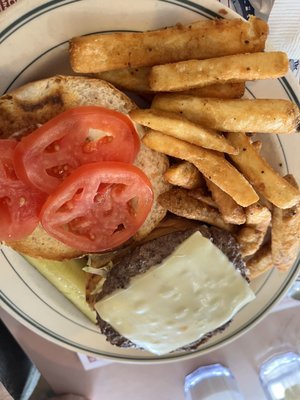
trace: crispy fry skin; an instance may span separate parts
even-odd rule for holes
[[[228,138],[241,152],[237,155],[230,155],[230,156],[239,169],[253,185],[257,191],[261,193],[265,198],[278,207],[283,209],[291,207],[297,203],[300,199],[300,192],[276,172],[271,167],[257,152],[252,146],[249,138],[243,133],[229,133]]]
[[[236,238],[240,246],[240,250],[243,257],[246,257],[255,254],[255,253],[259,248],[258,242],[260,245],[262,242],[262,236],[263,236],[261,232],[253,227],[245,226],[244,226],[241,230],[236,236]]]
[[[265,237],[266,233],[271,221],[271,213],[268,208],[261,205],[258,203],[250,206],[246,208],[246,225],[242,227],[240,231],[237,233],[236,238],[240,245],[241,252],[244,257],[252,255],[259,249]]]
[[[231,231],[234,229],[234,225],[226,224],[223,219],[221,215],[218,210],[214,208],[209,206],[201,201],[194,198],[189,195],[189,191],[181,188],[174,188],[164,193],[159,196],[158,200],[161,206],[165,208],[169,211],[176,215],[190,219],[202,221],[226,230]]]
[[[201,188],[197,188],[195,189],[189,190],[189,195],[194,198],[199,200],[208,205],[217,209],[218,209],[218,207],[216,203],[209,194],[208,194]]]
[[[272,218],[272,255],[274,266],[280,270],[284,271],[288,271],[295,261],[300,249],[300,201],[294,207],[284,210],[282,210],[277,207],[273,207]],[[288,175],[284,178],[297,189],[298,187],[297,183],[292,175]]]
[[[208,178],[228,194],[239,204],[243,206],[247,206],[258,201],[258,196],[249,183],[228,161],[216,152],[199,147],[156,131],[150,130],[143,138],[144,144],[152,149],[174,157],[188,161],[194,164],[206,178]]]
[[[277,99],[219,99],[201,98],[193,96],[174,93],[158,95],[154,98],[151,108],[180,113],[191,121],[206,127],[220,131],[231,132],[275,133],[291,133],[296,131],[300,118],[299,109],[295,104],[287,100]]]
[[[223,19],[207,20],[201,20],[186,26],[178,25],[165,29],[137,33],[131,32],[91,35],[73,38],[70,42],[70,61],[74,72],[94,73],[128,67],[149,66],[191,59],[203,59],[232,54],[263,51],[268,32],[267,23],[253,16],[247,23],[239,19],[227,20]]]
[[[218,98],[225,99],[236,99],[240,98],[244,95],[245,89],[245,82],[238,83],[233,83],[215,84],[197,88],[187,90],[182,92],[182,94],[186,94],[198,97]]]
[[[148,93],[152,91],[149,85],[148,79],[151,67],[146,67],[132,68],[124,68],[98,73],[95,75],[96,77],[107,81],[118,87],[128,90],[136,92]]]
[[[232,154],[238,154],[238,151],[228,142],[226,138],[217,132],[208,128],[204,128],[190,121],[179,114],[153,109],[136,109],[129,113],[130,117],[136,122],[147,127],[196,145],[209,149]]]
[[[198,169],[192,164],[186,161],[173,165],[164,173],[164,177],[166,181],[173,185],[182,187],[186,189],[194,189],[204,184],[205,184],[204,179]]]
[[[255,254],[251,259],[246,262],[246,264],[250,274],[249,277],[250,281],[251,281],[259,276],[273,267],[273,264],[271,248],[271,242],[264,244]]]
[[[246,217],[244,209],[234,201],[231,197],[212,182],[206,178],[206,184],[212,195],[212,197],[216,204],[225,222],[238,225],[244,224],[246,221]]]
[[[271,219],[271,214],[269,209],[259,203],[256,203],[246,208],[246,224],[249,226],[255,226],[259,229],[261,230],[261,229],[265,230],[265,226],[269,226]]]
[[[203,60],[190,60],[161,65],[153,66],[149,75],[149,84],[152,90],[158,92],[178,91],[220,83],[247,81],[262,79],[278,78],[284,76],[288,71],[289,65],[289,61],[286,53],[280,52],[260,52],[256,53],[239,54]]]
[[[95,77],[105,80],[123,89],[143,93],[154,93],[149,85],[149,75],[152,67],[140,67],[138,68],[124,68],[95,74]],[[193,89],[183,92],[185,94],[189,94],[200,97],[225,98],[240,98],[243,96],[245,89],[245,85],[244,81],[239,83],[214,84],[200,88]]]

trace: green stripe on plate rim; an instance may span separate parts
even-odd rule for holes
[[[54,9],[56,9],[65,5],[83,0],[53,0],[37,7],[31,10],[20,17],[12,23],[6,28],[0,32],[0,44],[3,42],[17,30],[32,20]]]
[[[197,13],[210,19],[215,18],[224,18],[223,16],[213,11],[212,11],[201,5],[188,0],[159,0],[157,1],[173,4],[171,5],[176,5],[189,10],[194,11]]]
[[[23,15],[16,20],[2,31],[0,33],[0,44],[4,41],[10,36],[17,30],[32,20],[48,12],[63,6],[78,2],[83,0],[52,0],[33,9]],[[159,0],[157,1],[168,3],[182,7],[195,12],[210,19],[215,18],[224,18],[224,17],[200,5],[188,0]]]
[[[85,351],[102,356],[107,356],[111,358],[135,361],[148,361],[154,358],[142,357],[141,358],[124,356],[116,356],[110,353],[103,352],[80,345],[46,328],[26,314],[20,309],[0,290],[0,297],[4,303],[23,319],[40,331],[57,340],[79,350]],[[11,24],[0,33],[0,44],[12,34],[24,25],[41,15],[55,9],[81,0],[52,0],[26,13]],[[263,315],[284,292],[292,279],[297,273],[300,261],[299,257],[294,267],[289,273],[286,284],[270,301],[261,311],[259,315],[257,315],[250,320],[235,333],[236,336],[241,333],[249,327],[254,322],[259,320]],[[217,17],[222,18],[224,17],[200,5],[188,0],[157,0],[159,1],[172,4],[189,10],[211,19]],[[290,94],[299,107],[299,101],[297,96],[288,82],[286,78],[282,78],[281,83],[288,95]],[[182,354],[175,356],[168,356],[162,357],[159,359],[171,359],[186,358],[186,354]],[[201,348],[193,354],[197,354],[203,350],[207,351],[215,346],[215,343]],[[230,337],[217,343],[218,345],[230,340]]]
[[[3,94],[5,94],[9,91],[11,87],[15,82],[28,68],[45,55],[58,47],[59,47],[69,42],[66,40],[51,47],[46,50],[40,54],[24,67],[15,77],[9,84],[5,90],[4,90]],[[87,36],[92,34],[103,33],[124,32],[138,32],[140,31],[124,30],[115,30],[103,31],[99,31],[93,32],[82,36]]]
[[[1,248],[1,252],[3,256],[7,262],[11,267],[11,268],[17,276],[23,283],[28,289],[31,292],[43,303],[48,307],[54,312],[75,325],[88,330],[94,333],[100,333],[96,328],[94,325],[94,329],[89,328],[85,325],[83,325],[77,322],[63,314],[54,308],[49,304],[33,290],[31,286],[29,286],[16,269],[12,264],[7,256],[3,250]],[[25,262],[28,263],[26,259],[22,257]]]
[[[92,353],[98,355],[106,356],[112,358],[136,361],[141,361],[161,360],[186,358],[188,354],[184,353],[172,356],[168,355],[157,358],[147,357],[140,357],[134,356],[130,357],[125,355],[118,355],[116,356],[111,353],[107,353],[103,351],[99,351],[95,349],[80,345],[56,333],[45,327],[24,312],[17,306],[0,290],[0,299],[19,316],[40,331],[57,340],[65,344],[73,347],[79,350]],[[300,254],[294,266],[290,271],[287,278],[286,285],[280,289],[266,305],[259,314],[255,316],[235,332],[235,336],[240,334],[253,324],[251,323],[257,322],[264,316],[265,312],[269,310],[276,301],[283,295],[292,279],[296,276],[300,265]],[[191,354],[197,354],[208,350],[216,345],[226,344],[233,337],[229,337],[220,341],[215,344],[211,344],[203,347]],[[27,285],[23,280],[23,284]],[[10,263],[8,259],[9,265]]]
[[[291,101],[293,101],[300,109],[300,100],[292,88],[286,77],[282,77],[284,78],[279,78],[279,82],[280,82],[282,86],[285,90]]]

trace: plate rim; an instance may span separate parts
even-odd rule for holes
[[[290,276],[284,288],[281,288],[280,292],[275,300],[264,308],[260,315],[251,324],[246,326],[237,333],[221,342],[213,345],[213,348],[208,348],[193,352],[170,357],[139,358],[129,357],[129,358],[124,355],[109,355],[101,353],[97,353],[78,348],[78,344],[74,345],[62,341],[51,335],[51,339],[49,339],[49,333],[44,333],[43,329],[36,327],[21,316],[12,306],[18,307],[14,305],[9,306],[6,302],[3,302],[2,296],[7,296],[0,290],[0,302],[5,310],[11,314],[12,310],[16,319],[31,330],[44,338],[61,346],[68,348],[73,351],[77,347],[82,353],[126,363],[137,363],[141,364],[154,363],[168,363],[197,357],[218,349],[223,346],[228,344],[237,339],[267,316],[269,312],[280,300],[288,290],[300,268],[300,260],[298,256],[298,259],[290,272]],[[39,17],[38,10],[50,8],[47,12],[52,10],[51,6],[56,5],[55,9],[62,6],[86,0],[53,0],[45,2],[41,5],[40,1],[34,0],[18,3],[7,10],[0,17],[0,24],[4,19],[4,15],[9,17],[14,21],[0,32],[0,45],[3,32],[9,32],[8,28],[15,25],[29,14],[37,13],[36,19]],[[225,9],[230,17],[238,17],[244,19],[233,10],[219,3],[212,4],[207,0],[153,0],[153,2],[159,1],[179,6],[186,5],[199,7],[209,11],[210,16],[212,13],[218,15],[207,6],[215,9],[218,4],[219,9]],[[278,79],[286,80],[281,83],[285,91],[294,95],[299,107],[300,105],[300,91],[295,84],[296,80],[290,70],[286,77]],[[19,13],[26,12],[22,16],[16,17],[17,7]],[[32,10],[33,4],[39,6]],[[284,88],[283,83],[290,87]],[[218,14],[219,17],[224,18],[223,15]],[[188,7],[190,11],[196,11]],[[299,90],[299,94],[295,93]]]

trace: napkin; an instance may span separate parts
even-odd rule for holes
[[[266,43],[269,44],[276,50],[280,50],[286,52],[289,58],[296,60],[300,59],[300,0],[275,0],[269,16],[268,21],[270,32]]]
[[[77,355],[84,369],[85,370],[89,370],[105,366],[112,363],[109,359],[99,358],[94,357],[79,353],[77,353]]]

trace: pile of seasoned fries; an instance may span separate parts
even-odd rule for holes
[[[72,67],[76,72],[93,74],[112,83],[121,88],[153,97],[151,108],[133,110],[129,116],[147,129],[142,142],[150,148],[170,156],[172,164],[163,178],[175,187],[159,197],[159,203],[169,211],[178,216],[211,224],[231,232],[236,237],[250,272],[251,280],[273,267],[286,272],[293,264],[300,249],[300,192],[293,176],[280,176],[260,154],[262,143],[254,140],[252,134],[291,134],[295,132],[300,119],[298,106],[288,100],[274,99],[241,99],[244,93],[246,81],[279,78],[288,72],[288,59],[286,54],[281,52],[264,52],[268,29],[267,23],[253,16],[248,22],[238,19],[201,21],[185,26],[180,25],[160,30],[137,33],[118,33],[77,37],[70,41],[70,59]]]

